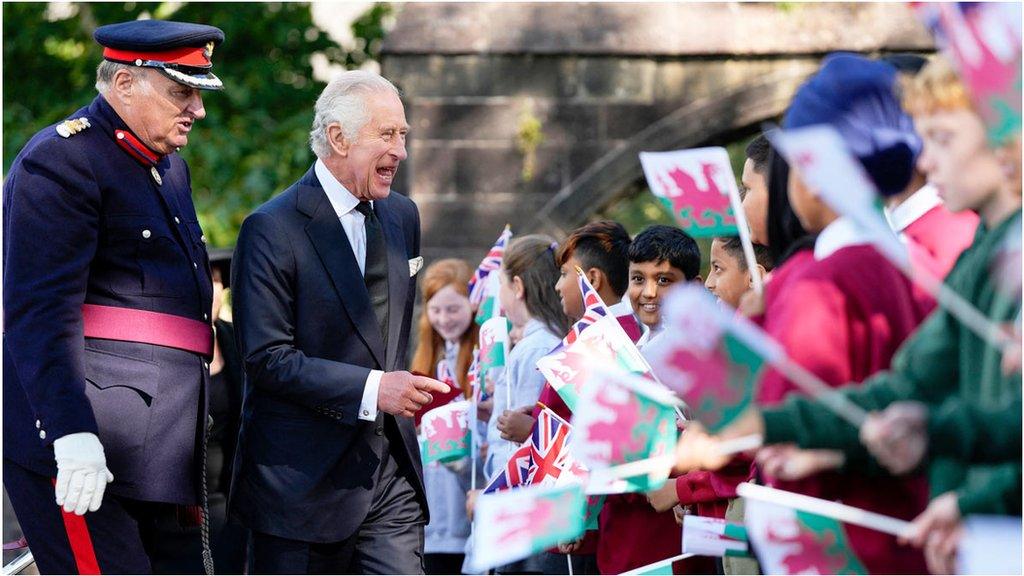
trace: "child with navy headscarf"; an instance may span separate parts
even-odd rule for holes
[[[863,380],[874,373],[888,368],[894,352],[928,313],[910,282],[870,244],[869,240],[852,222],[833,211],[804,181],[796,167],[791,167],[788,192],[790,203],[802,226],[815,236],[813,257],[785,262],[775,275],[789,277],[784,292],[773,291],[774,280],[766,286],[763,326],[793,360],[833,387]],[[799,89],[784,118],[785,130],[826,123],[836,129],[883,196],[899,193],[908,185],[922,144],[909,117],[903,111],[895,93],[896,71],[891,65],[847,53],[827,56],[820,70]],[[763,450],[759,457],[763,477],[771,485],[910,520],[927,505],[927,484],[921,476],[898,478],[865,474],[863,462],[852,462],[840,453],[775,447]],[[926,566],[920,552],[899,545],[894,536],[854,526],[846,527],[853,550],[871,573],[924,573]],[[764,406],[778,404],[799,390],[778,371],[769,370],[762,381],[757,401]]]

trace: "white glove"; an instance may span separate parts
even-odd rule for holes
[[[66,435],[53,441],[53,445],[58,472],[55,485],[56,505],[63,506],[64,512],[73,512],[77,515],[84,515],[86,511],[96,512],[100,507],[107,483],[113,481],[113,474],[107,469],[103,446],[96,435],[87,432]]]

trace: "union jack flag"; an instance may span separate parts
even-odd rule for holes
[[[437,364],[436,373],[436,379],[451,386],[457,385],[449,364],[447,358],[441,358]]]
[[[500,269],[505,249],[512,235],[511,228],[507,224],[503,231],[482,261],[474,273],[468,284],[469,298],[471,304],[478,306],[486,296],[486,279],[491,272]]]
[[[584,312],[582,317],[570,327],[568,334],[562,340],[550,353],[554,353],[575,342],[582,332],[602,318],[608,316],[610,313],[608,308],[581,269],[577,268],[579,289],[584,303]]]
[[[531,438],[512,454],[504,469],[495,476],[484,490],[485,494],[522,486],[539,485],[554,485],[563,472],[574,473],[578,467],[566,448],[572,429],[571,425],[546,407],[541,412],[533,428]]]

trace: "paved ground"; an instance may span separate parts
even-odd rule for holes
[[[23,536],[9,501],[5,489],[3,492],[3,506],[2,510],[3,526],[3,543],[7,543],[16,540]],[[21,554],[21,551],[3,551],[3,564],[5,565],[13,560]],[[24,574],[37,574],[38,572],[32,570],[21,573]]]

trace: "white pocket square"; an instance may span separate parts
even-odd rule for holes
[[[410,277],[415,276],[421,268],[423,264],[423,260],[422,256],[418,256],[418,257],[408,260],[410,275]]]

